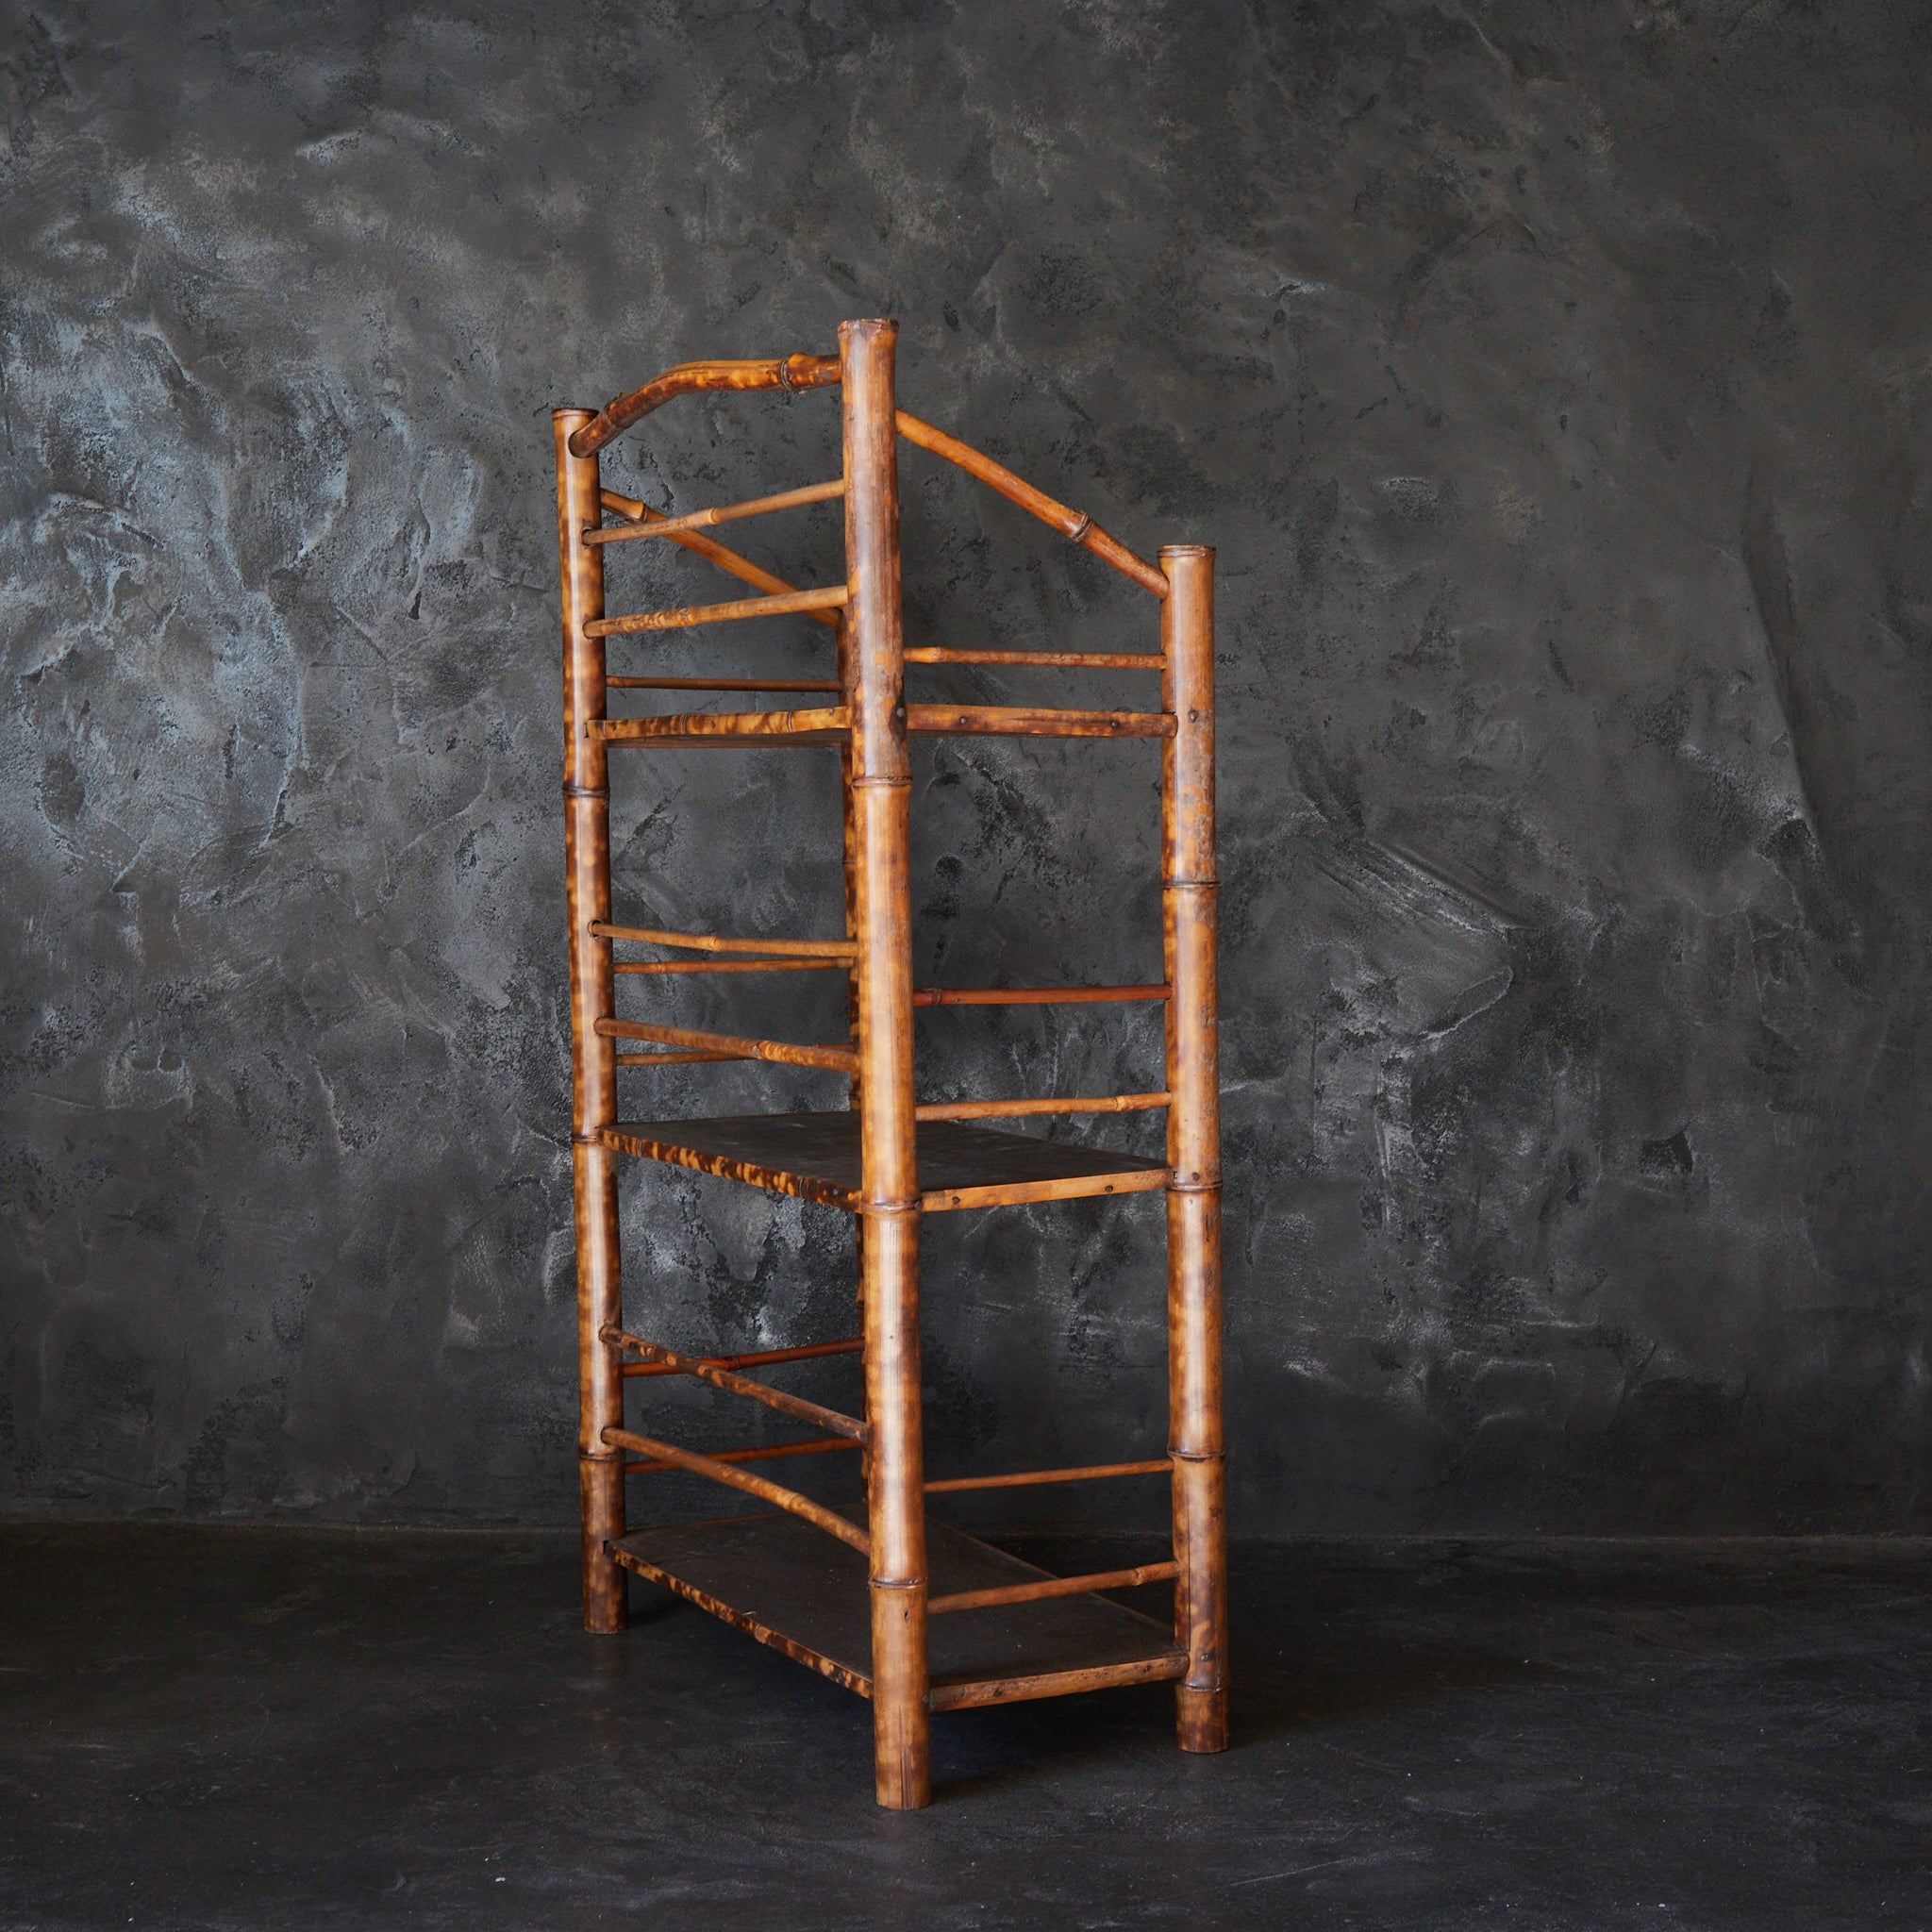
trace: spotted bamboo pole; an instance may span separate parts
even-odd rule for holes
[[[626,1578],[607,1549],[625,1530],[624,1454],[604,1433],[624,1424],[621,1354],[600,1339],[603,1328],[622,1321],[616,1152],[600,1141],[598,1130],[615,1122],[615,1044],[598,1029],[615,1011],[610,949],[591,929],[610,916],[608,767],[604,744],[591,728],[606,711],[606,645],[589,627],[604,615],[602,554],[581,540],[601,522],[598,458],[572,454],[570,439],[591,421],[591,411],[567,408],[555,410],[563,655],[565,746],[564,791],[573,1069],[573,1163],[575,1179],[580,1386],[580,1475],[585,1627],[599,1634],[622,1631],[628,1621]]]
[[[1224,1646],[1226,1581],[1221,1316],[1214,791],[1212,549],[1191,545],[1163,547],[1160,566],[1171,589],[1161,611],[1164,706],[1177,723],[1163,747],[1163,931],[1167,978],[1168,1208],[1171,1448],[1174,1462],[1174,1549],[1180,1571],[1175,1595],[1176,1641],[1188,1652],[1188,1671],[1176,1689],[1178,1742],[1189,1752],[1219,1752],[1228,1741]]]
[[[888,1808],[918,1808],[930,1801],[930,1770],[918,1287],[919,1191],[914,1141],[908,868],[909,771],[906,732],[894,394],[895,323],[856,320],[841,325],[848,584],[846,669],[852,752],[851,792],[857,885],[862,1315],[867,1420],[872,1650],[876,1795]]]

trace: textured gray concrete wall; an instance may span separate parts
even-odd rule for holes
[[[1932,933],[1931,48],[1922,9],[1885,4],[1036,5],[9,6],[0,158],[5,1167],[0,1440],[8,1508],[566,1520],[573,1507],[574,1374],[549,406],[595,402],[687,356],[829,349],[841,315],[902,318],[902,395],[1136,542],[1208,539],[1221,548],[1229,1389],[1239,1527],[1926,1527],[1927,960]],[[1163,1440],[1158,1211],[1144,1202],[951,1217],[929,1230],[926,1296],[935,1466],[1144,1454]],[[918,971],[962,984],[1158,971],[1151,755],[960,741],[919,754]],[[625,908],[729,931],[835,931],[838,828],[826,760],[802,752],[627,763],[614,810]],[[633,1172],[632,1318],[672,1341],[756,1347],[848,1325],[843,1222],[715,1182]],[[1001,503],[906,453],[910,628],[952,643],[1149,644],[1146,602]],[[678,405],[625,441],[618,484],[678,509],[829,474],[837,405],[829,396]],[[938,1016],[920,1048],[927,1094],[1143,1087],[1158,1064],[1144,1011]],[[701,1069],[630,1077],[638,1114],[839,1103],[828,1076]],[[665,994],[660,1011],[827,1038],[837,990],[805,981]],[[629,665],[820,668],[823,637],[803,622],[625,648]],[[835,520],[817,510],[758,528],[746,546],[807,582],[837,572]],[[722,582],[690,558],[625,556],[613,575],[626,604],[701,596]],[[926,675],[932,695],[1045,696],[1043,678]],[[1050,1507],[1095,1524],[1143,1506],[1062,1491]],[[708,1396],[664,1424],[706,1440]]]

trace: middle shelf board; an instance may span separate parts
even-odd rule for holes
[[[846,1110],[621,1124],[600,1130],[605,1145],[628,1153],[850,1210],[858,1209],[861,1186],[858,1116]],[[1160,1190],[1166,1186],[1169,1170],[1164,1160],[951,1122],[921,1122],[916,1128],[916,1149],[923,1209],[937,1211]]]
[[[591,736],[608,746],[711,747],[839,745],[848,742],[852,719],[849,708],[840,707],[801,709],[777,708],[745,712],[680,713],[652,716],[593,719],[589,725]],[[984,735],[1088,739],[1159,739],[1174,736],[1175,719],[1165,713],[961,705],[908,704],[904,707],[906,729],[912,736]]]

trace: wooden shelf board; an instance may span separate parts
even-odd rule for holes
[[[618,1124],[601,1131],[604,1143],[625,1152],[851,1210],[859,1203],[860,1158],[858,1116],[849,1110]],[[917,1156],[924,1208],[934,1211],[1158,1190],[1168,1184],[1165,1161],[954,1122],[922,1122],[917,1126]]]
[[[787,1513],[760,1514],[634,1531],[609,1545],[619,1562],[864,1697],[872,1694],[870,1607],[866,1557]],[[932,1709],[938,1710],[1179,1677],[1188,1666],[1168,1627],[1103,1596],[1084,1595],[935,1616],[928,1624]],[[934,1595],[1037,1580],[1047,1574],[950,1527],[927,1519],[929,1586]]]

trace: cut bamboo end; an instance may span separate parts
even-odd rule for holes
[[[1149,1583],[1173,1579],[1179,1574],[1179,1563],[1170,1560],[1117,1571],[1068,1577],[1045,1578],[1037,1582],[930,1597],[926,1607],[929,1615],[1006,1606],[1057,1597],[1092,1593],[1100,1591],[1131,1588]]]
[[[707,606],[638,613],[593,620],[584,625],[584,634],[591,638],[635,634],[761,617],[830,610],[844,607],[850,594],[847,585],[838,585],[822,589],[795,591]]]
[[[600,921],[591,923],[589,931],[595,938],[707,953],[741,953],[794,958],[800,960],[849,961],[857,956],[853,941],[745,939],[624,925]]]
[[[918,1104],[913,1111],[919,1121],[950,1121],[1064,1114],[1114,1113],[1157,1109],[1170,1105],[1170,1094],[1165,1092],[1059,1099],[1016,1099]]]
[[[845,486],[841,478],[730,505],[714,507],[660,522],[640,523],[631,527],[603,528],[587,531],[582,541],[591,546],[641,539],[673,537],[681,533],[843,497]]]

